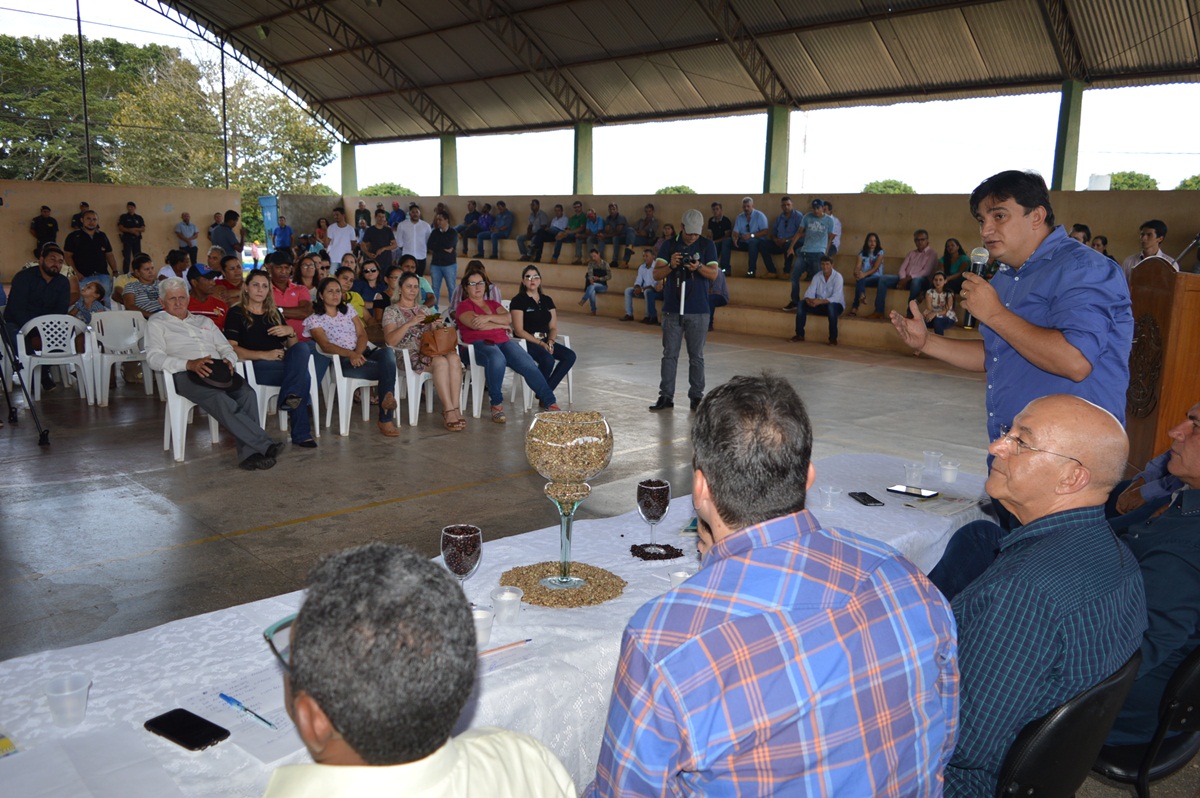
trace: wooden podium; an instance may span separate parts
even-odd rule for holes
[[[1132,271],[1131,284],[1132,308],[1135,327],[1130,359],[1130,383],[1127,395],[1126,424],[1130,441],[1129,476],[1135,474],[1152,458],[1170,448],[1168,431],[1183,420],[1191,408],[1200,401],[1200,274],[1179,273],[1162,258],[1145,259]]]

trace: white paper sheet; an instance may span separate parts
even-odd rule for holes
[[[265,764],[270,764],[304,747],[283,704],[282,676],[278,667],[273,666],[246,675],[228,683],[210,686],[186,701],[185,706],[194,706],[194,711],[231,731],[230,741]],[[218,697],[221,692],[240,701],[243,705],[272,722],[277,727],[274,731],[252,717],[232,707]]]

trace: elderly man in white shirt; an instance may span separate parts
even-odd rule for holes
[[[207,412],[235,437],[240,468],[248,470],[262,470],[272,468],[283,445],[272,440],[258,423],[258,411],[255,393],[233,370],[238,359],[231,345],[209,318],[188,312],[189,295],[184,279],[173,277],[158,283],[159,298],[165,312],[153,314],[148,323],[146,338],[147,361],[153,369],[164,371],[164,377],[173,380],[177,392]],[[223,361],[233,378],[233,386],[224,389],[203,383],[214,374],[214,361]]]
[[[805,325],[808,314],[827,316],[829,324],[829,334],[828,345],[837,346],[838,330],[837,321],[844,308],[844,286],[842,274],[834,271],[832,257],[822,256],[820,260],[821,274],[816,274],[796,311],[795,335],[789,341],[802,343],[805,339]]]

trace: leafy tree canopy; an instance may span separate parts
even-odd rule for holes
[[[675,185],[673,186],[667,186],[659,189],[655,193],[659,195],[682,194],[696,194],[696,191],[686,185]]]
[[[370,197],[407,196],[418,196],[417,193],[397,183],[387,182],[381,182],[363,188],[360,192],[361,196]]]
[[[1200,190],[1200,175],[1194,175],[1181,181],[1176,188],[1176,190]]]
[[[886,179],[868,183],[862,188],[862,193],[871,194],[916,194],[917,192],[908,184],[896,179]]]
[[[1112,173],[1110,190],[1158,190],[1157,180],[1148,175],[1130,171]]]

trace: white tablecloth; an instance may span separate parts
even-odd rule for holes
[[[144,720],[183,703],[199,690],[218,687],[273,664],[260,631],[298,608],[302,595],[297,592],[171,623],[120,638],[0,662],[0,728],[31,753],[65,735],[85,735],[111,728],[138,729],[142,742],[186,796],[260,796],[275,765],[308,760],[297,737],[295,754],[267,766],[234,745],[236,738],[195,754],[139,730]],[[519,661],[481,677],[458,727],[494,725],[526,732],[543,741],[563,761],[581,789],[593,776],[624,625],[638,607],[670,586],[665,574],[682,566],[695,570],[698,565],[694,538],[677,535],[692,516],[690,497],[679,497],[659,527],[659,541],[673,543],[688,552],[682,560],[646,563],[630,556],[628,545],[648,541],[648,529],[635,514],[575,523],[573,559],[611,570],[630,582],[623,596],[600,606],[567,610],[524,606],[518,625],[494,626],[489,648],[531,637]],[[815,510],[824,524],[851,528],[889,542],[926,569],[935,563],[951,530],[981,514],[973,508],[949,519],[905,507],[906,500],[882,489],[899,480],[900,460],[864,455],[842,455],[817,463],[817,479],[810,505],[819,503],[819,485],[832,483],[843,489],[833,511]],[[486,606],[503,570],[558,557],[558,525],[486,544],[480,569],[465,585],[469,599]],[[86,719],[80,727],[64,731],[52,726],[41,687],[48,677],[75,670],[89,671],[94,679]],[[844,495],[849,490],[865,490],[885,502],[884,508],[863,508]],[[556,523],[552,504],[529,507],[532,523]],[[981,479],[963,474],[953,493],[978,496]],[[5,769],[24,754],[0,760],[0,785],[5,782]]]

